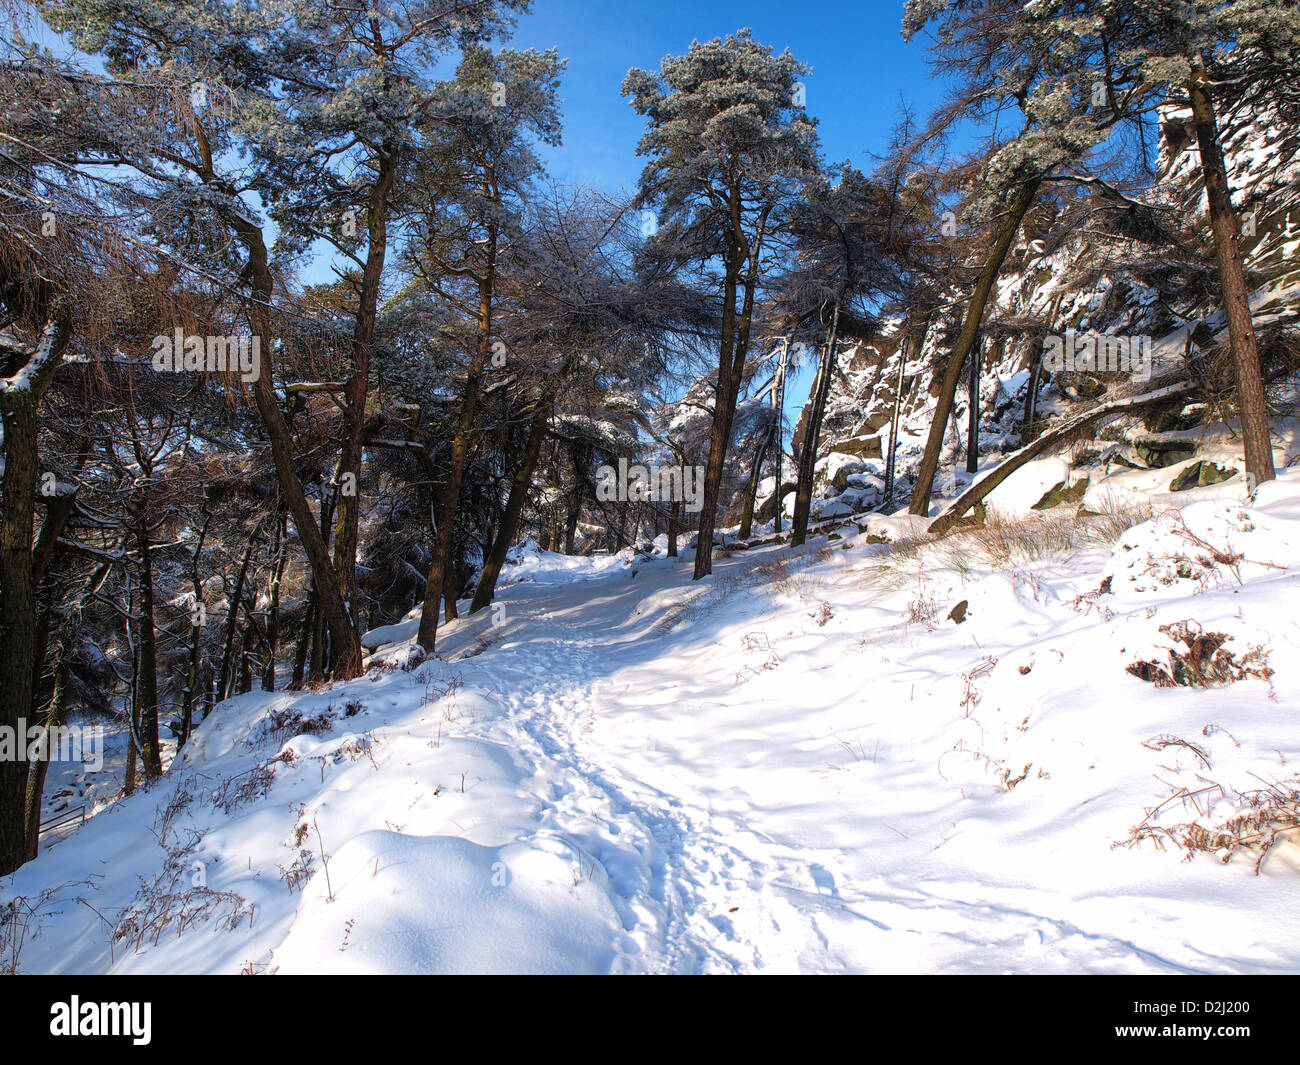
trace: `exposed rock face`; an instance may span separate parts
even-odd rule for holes
[[[1170,492],[1184,491],[1193,488],[1216,484],[1238,475],[1238,470],[1207,461],[1199,461],[1189,466],[1177,475],[1170,483]]]
[[[830,450],[835,453],[878,459],[882,458],[882,444],[879,436],[872,435],[868,436],[859,436],[835,441],[830,444]],[[888,418],[884,424],[888,425]]]
[[[1162,439],[1154,437],[1145,437],[1134,441],[1134,448],[1138,456],[1148,467],[1155,468],[1173,467],[1195,457],[1196,451],[1194,443],[1183,439]]]
[[[1091,483],[1091,478],[1086,477],[1072,484],[1061,482],[1049,490],[1031,509],[1038,510],[1045,510],[1069,503],[1077,504],[1081,502]]]
[[[1222,340],[1223,323],[1214,284],[1172,275],[1168,257],[1138,239],[1081,237],[1045,251],[1036,241],[1049,233],[1055,217],[1052,208],[1042,203],[1031,213],[1006,261],[981,331],[980,455],[1005,453],[1041,431],[1043,420],[1068,414],[1072,406],[1142,387],[1126,372],[1048,372],[1040,366],[1045,337],[1094,332],[1122,338],[1151,337],[1155,371],[1181,369],[1187,355],[1213,355]],[[890,452],[890,426],[901,372],[902,389],[897,471],[901,484],[891,497],[891,509],[905,503],[911,487],[907,474],[919,459],[929,425],[937,383],[960,323],[960,309],[938,313],[929,323],[919,352],[909,357],[903,320],[885,317],[874,335],[857,338],[841,352],[831,388],[819,452],[838,452],[882,465]],[[1291,124],[1272,121],[1265,114],[1223,131],[1234,201],[1242,206],[1242,248],[1254,290],[1253,307],[1265,351],[1268,330],[1292,328],[1300,309],[1300,136]],[[1158,177],[1146,197],[1183,223],[1190,242],[1202,241],[1202,261],[1213,263],[1194,134],[1181,114],[1165,114]],[[1197,456],[1195,439],[1160,439],[1158,435],[1196,428],[1218,415],[1204,406],[1177,401],[1148,410],[1131,424],[1148,430],[1130,437],[1132,465],[1173,467]],[[958,391],[939,480],[965,455],[970,396],[964,382]],[[793,454],[801,449],[808,411],[805,406],[794,433]],[[1030,391],[1037,370],[1034,425],[1029,425]],[[936,486],[940,498],[948,494],[943,483]],[[1196,480],[1218,474],[1197,472]],[[954,304],[965,294],[953,290]]]

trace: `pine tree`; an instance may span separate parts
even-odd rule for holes
[[[981,120],[1006,111],[1019,112],[1024,125],[1007,140],[989,139],[978,185],[966,197],[963,210],[966,226],[989,231],[966,303],[961,327],[948,359],[910,507],[910,513],[928,516],[932,487],[960,379],[975,346],[982,320],[1000,271],[1020,227],[1046,181],[1057,179],[1101,141],[1119,118],[1115,110],[1090,111],[1095,75],[1087,65],[1088,53],[1081,41],[1064,31],[1062,10],[1074,7],[1065,0],[989,0],[984,4],[961,0],[907,0],[903,28],[908,40],[935,23],[934,65],[959,79],[950,99],[939,111],[921,140],[932,141],[963,120]]]
[[[427,141],[412,171],[412,190],[421,195],[420,214],[411,245],[410,262],[417,277],[461,319],[460,335],[466,348],[465,375],[438,505],[435,539],[425,587],[425,605],[418,637],[422,648],[433,651],[444,584],[451,569],[454,532],[465,466],[477,428],[477,410],[485,375],[509,362],[507,348],[496,332],[498,286],[522,253],[523,239],[520,222],[524,193],[543,168],[531,146],[533,138],[549,144],[559,143],[558,81],[563,65],[555,52],[503,51],[497,55],[478,47],[467,49],[453,82],[444,86],[427,120]],[[455,593],[447,597],[448,620],[455,614]]]
[[[1180,105],[1188,110],[1196,136],[1210,232],[1231,349],[1247,476],[1256,484],[1275,478],[1266,398],[1241,249],[1241,219],[1234,204],[1224,157],[1219,109],[1224,108],[1249,122],[1266,109],[1293,109],[1300,101],[1300,3],[1257,0],[1155,0],[1129,12],[1103,0],[1094,0],[1074,16],[1098,42],[1113,41],[1109,51],[1142,66],[1144,95],[1163,106]]]
[[[744,30],[723,39],[694,43],[684,56],[664,58],[658,74],[634,68],[623,81],[623,92],[649,124],[637,152],[649,158],[639,183],[640,205],[657,210],[645,251],[646,261],[670,268],[695,268],[703,284],[721,294],[719,352],[712,425],[694,570],[696,580],[711,573],[713,533],[739,389],[749,350],[754,309],[765,276],[766,258],[802,186],[818,174],[818,146],[815,125],[802,108],[802,81],[809,70],[787,51],[778,56]]]

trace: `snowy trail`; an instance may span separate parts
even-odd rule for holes
[[[1170,953],[1155,928],[1088,892],[1062,907],[1062,878],[984,876],[974,870],[998,864],[989,853],[967,869],[944,862],[944,847],[982,819],[958,812],[955,802],[881,818],[861,817],[850,832],[812,829],[735,785],[746,776],[746,757],[727,753],[753,741],[753,722],[729,707],[735,656],[696,650],[677,681],[663,675],[682,648],[659,625],[631,640],[626,630],[633,596],[621,588],[594,607],[575,612],[571,595],[548,589],[525,597],[530,648],[508,666],[513,647],[502,647],[493,666],[509,707],[500,741],[534,746],[536,761],[561,779],[545,814],[546,826],[599,863],[609,877],[627,936],[620,967],[630,971],[927,971],[940,959],[946,969],[1012,971],[1008,956],[1048,972],[1074,970],[1195,972],[1224,967],[1210,954],[1181,943]],[[891,650],[909,663],[879,680],[881,704],[941,698],[954,683],[949,647],[940,666],[908,635],[904,647]],[[707,720],[708,756],[692,760],[656,728],[696,714]],[[866,810],[906,806],[888,792],[892,776],[856,788],[856,799]],[[1012,628],[990,649],[1001,655],[1021,654],[1043,636],[1026,637]],[[714,580],[726,585],[765,556],[725,561]],[[905,743],[896,752],[905,777],[932,766]],[[1074,639],[1086,622],[1070,612],[1054,621],[1061,643]],[[727,631],[760,625],[765,607],[747,608]],[[639,590],[653,602],[660,587],[682,593],[679,579]],[[938,824],[918,839],[914,826],[917,814]],[[858,589],[859,609],[879,597]],[[967,666],[995,657],[971,651]],[[1164,914],[1162,922],[1186,921],[1188,914]],[[817,707],[838,702],[833,688]],[[797,676],[798,664],[777,671]]]
[[[956,567],[922,556],[886,581],[866,539],[803,555],[769,547],[718,558],[712,579],[695,584],[686,561],[544,558],[513,572],[494,609],[461,618],[440,633],[439,658],[423,660],[410,643],[418,617],[389,627],[365,677],[312,692],[249,693],[224,702],[157,786],[109,804],[0,887],[41,906],[42,934],[29,938],[23,970],[43,972],[1287,972],[1300,965],[1299,847],[1279,845],[1256,877],[1252,859],[1182,861],[1174,848],[1115,846],[1176,788],[1222,783],[1225,796],[1293,775],[1300,760],[1300,634],[1292,610],[1300,555],[1300,471],[1296,471],[1254,512],[1208,500],[1182,512],[1208,541],[1235,540],[1258,567],[1150,581],[1180,544],[1176,526],[1149,522],[1119,546],[1007,568]],[[1214,690],[1161,689],[1128,673],[1128,663],[1170,653],[1164,627],[1186,619],[1229,634],[1238,650],[1265,645],[1274,674]],[[1187,748],[1150,742],[1166,734],[1195,741],[1212,768]],[[216,896],[189,892],[195,860]],[[204,899],[214,908],[207,920],[176,924]],[[964,624],[944,618],[958,600],[969,604]],[[1165,824],[1193,813],[1172,803]],[[1212,824],[1238,812],[1222,802]],[[1105,574],[1115,590],[1097,599]]]
[[[515,743],[526,737],[537,747],[537,760],[566,782],[555,785],[545,824],[601,864],[624,903],[621,916],[636,953],[624,957],[630,969],[641,971],[692,972],[748,971],[765,965],[754,944],[774,938],[791,941],[791,925],[799,932],[783,961],[790,964],[799,944],[815,936],[815,927],[771,889],[775,857],[763,851],[759,838],[728,819],[716,816],[696,799],[650,784],[614,762],[591,739],[593,719],[617,715],[624,708],[607,694],[619,686],[618,673],[601,673],[600,632],[609,630],[607,617],[582,622],[579,637],[572,625],[549,620],[533,620],[528,629],[542,649],[529,657],[541,660],[512,673],[505,691]],[[519,674],[549,678],[529,691],[517,682]]]
[[[868,891],[854,881],[840,848],[780,842],[751,825],[749,816],[719,812],[711,802],[715,785],[704,773],[694,781],[659,765],[653,739],[641,758],[600,745],[595,722],[617,731],[620,721],[635,721],[645,701],[660,701],[663,693],[648,689],[619,664],[618,606],[576,620],[554,621],[563,596],[537,602],[538,613],[529,617],[530,649],[513,668],[502,654],[493,666],[510,713],[500,721],[502,742],[534,746],[533,760],[552,781],[543,827],[600,864],[612,883],[630,944],[622,957],[626,970],[655,972],[852,971],[863,965],[863,941],[899,935],[909,939],[955,938],[951,949],[973,953],[1008,944],[1094,941],[1106,952],[1130,957],[1141,950],[1006,902],[948,898],[937,883],[928,892],[877,877]],[[1180,969],[1154,954],[1145,959],[1155,969]],[[847,958],[836,949],[844,938],[859,941]],[[918,944],[917,965],[936,948]],[[880,945],[881,956],[897,957],[900,947]],[[723,732],[713,737],[720,748],[732,739]],[[696,675],[697,683],[710,684],[708,675]]]

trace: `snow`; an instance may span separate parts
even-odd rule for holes
[[[44,898],[18,968],[38,972],[1288,972],[1300,967],[1299,845],[1281,840],[1256,873],[1253,855],[1224,862],[1129,837],[1137,824],[1223,823],[1251,787],[1293,779],[1300,759],[1300,632],[1293,613],[1300,562],[1300,468],[1287,469],[1248,503],[1234,481],[1156,498],[1156,514],[1110,541],[1080,534],[1073,547],[999,555],[978,532],[895,551],[869,538],[915,539],[925,519],[871,514],[863,536],[716,555],[713,577],[692,583],[688,558],[563,557],[523,545],[496,596],[504,612],[482,611],[445,626],[433,660],[411,647],[414,618],[366,639],[379,649],[362,678],[312,692],[250,693],[221,703],[157,785],[107,805],[0,885],[0,900]],[[1259,647],[1271,671],[1220,688],[1160,688],[1127,670],[1178,649],[1170,630],[1184,621],[1225,636],[1234,655]],[[1047,460],[1003,500],[1009,513],[1063,478]],[[1209,783],[1220,789],[1196,808],[1170,798]]]
[[[310,881],[294,924],[276,956],[280,973],[471,973],[484,971],[516,973],[592,973],[607,970],[614,956],[608,928],[616,916],[603,893],[589,881],[572,885],[572,890],[555,890],[572,877],[573,854],[557,841],[546,841],[550,847],[516,844],[498,848],[483,847],[456,837],[420,837],[376,829],[351,838],[331,860],[331,877],[337,879],[337,892],[364,913],[364,923],[354,944],[349,933],[350,911],[331,903],[323,876]]]

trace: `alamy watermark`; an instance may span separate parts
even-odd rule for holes
[[[1042,365],[1048,372],[1127,372],[1133,381],[1149,381],[1152,375],[1152,338],[1148,336],[1124,336],[1067,330],[1063,336],[1048,336],[1044,338]]]
[[[134,1045],[143,1046],[151,1043],[151,1002],[114,1002],[82,1001],[74,994],[69,1001],[58,1001],[51,1004],[49,1032],[53,1036],[87,1037],[92,1036],[129,1037]]]
[[[260,337],[243,335],[211,336],[186,335],[178,326],[172,336],[160,335],[153,338],[152,368],[160,372],[238,372],[244,384],[256,381],[260,375]]]
[[[699,512],[703,505],[704,467],[629,465],[625,458],[619,458],[617,469],[604,464],[597,471],[596,499],[602,502],[620,501],[647,502],[685,502],[685,509],[690,512]]]
[[[20,717],[15,725],[0,725],[0,761],[21,761],[30,762],[38,760],[80,762],[87,764],[92,771],[97,772],[102,769],[104,761],[104,729],[100,726],[85,727],[62,725],[51,728],[36,724],[28,725],[25,718]]]

